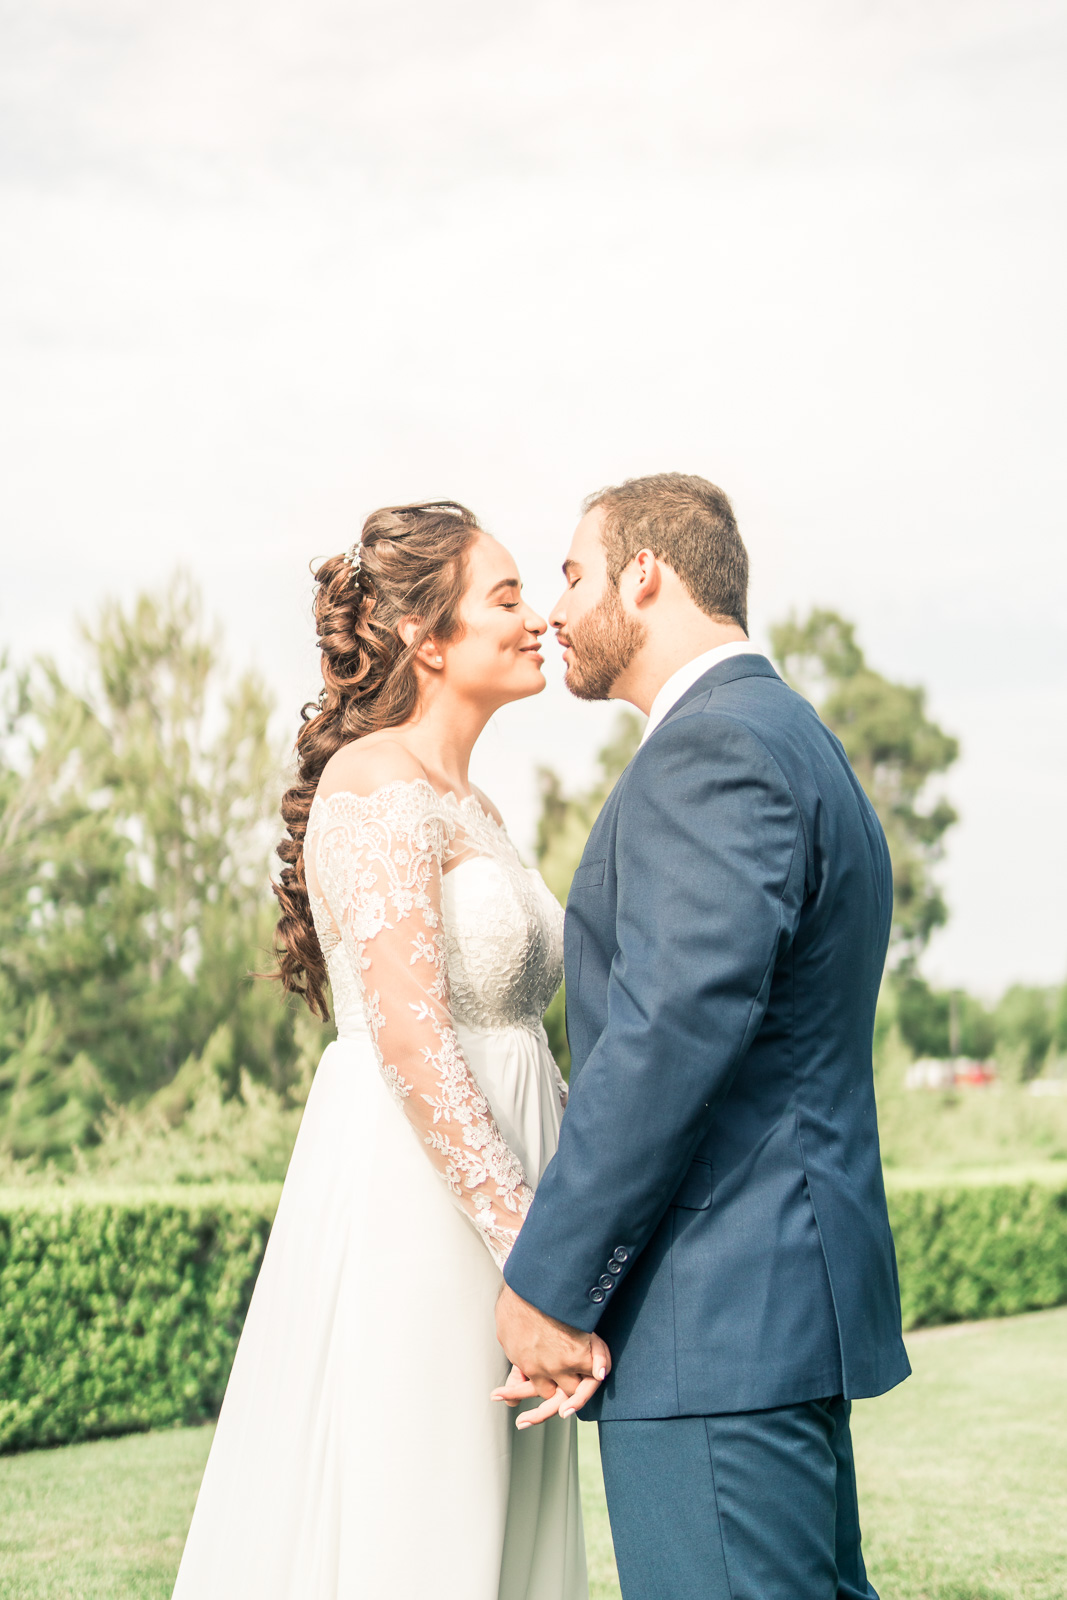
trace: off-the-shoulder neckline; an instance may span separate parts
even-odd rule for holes
[[[438,792],[426,777],[387,780],[365,794],[359,794],[352,790],[343,788],[331,791],[329,795],[322,795],[317,791],[312,801],[312,809],[317,805],[327,806],[332,801],[341,797],[360,803],[366,803],[380,797],[387,791],[394,789],[414,789],[423,788],[429,791],[436,801],[450,803],[460,810],[466,805],[472,805],[479,817],[502,833],[507,833],[504,825],[483,806],[475,793],[459,797],[452,791]]]

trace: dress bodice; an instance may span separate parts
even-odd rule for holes
[[[465,1060],[457,1026],[483,1034],[519,1027],[536,1028],[562,977],[562,910],[536,871],[524,867],[505,829],[486,813],[476,797],[440,796],[425,779],[389,781],[365,796],[342,790],[312,802],[304,845],[304,864],[316,934],[328,968],[340,1038],[368,1037],[381,1072],[456,1198],[480,1229],[497,1261],[504,1260],[532,1196],[526,1176],[496,1125],[489,1103]]]
[[[453,1021],[481,1032],[518,1025],[537,1026],[563,978],[563,910],[537,870],[524,865],[506,829],[483,810],[476,797],[437,796],[443,814],[455,828],[446,847],[442,876],[442,931]],[[312,899],[317,934],[327,962],[339,1038],[366,1033],[361,986],[321,898]],[[314,802],[313,809],[358,823],[362,797],[341,793]]]
[[[537,1026],[563,977],[563,910],[535,869],[524,866],[506,830],[483,810],[473,795],[458,803],[449,798],[462,819],[462,835],[471,851],[443,873],[444,940],[454,1019],[466,1027],[487,1030],[521,1024]]]

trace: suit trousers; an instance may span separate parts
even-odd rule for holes
[[[613,1420],[599,1424],[604,1479],[623,1600],[878,1600],[867,1578],[862,1557],[848,1403],[841,1396],[762,1411],[648,1420]]]

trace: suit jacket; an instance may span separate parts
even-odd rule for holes
[[[902,1341],[896,1265],[882,1178],[872,1074],[873,1021],[892,917],[891,865],[883,831],[836,738],[761,656],[737,656],[713,666],[680,700],[630,762],[595,823],[569,893],[564,947],[572,1087],[559,1142],[504,1271],[520,1296],[569,1325],[601,1333],[612,1352],[614,1369],[583,1417],[642,1418],[754,1410],[834,1395],[871,1396],[899,1383],[910,1371]]]

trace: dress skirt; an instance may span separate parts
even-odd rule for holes
[[[331,1043],[318,1066],[235,1360],[174,1592],[175,1600],[587,1600],[574,1418],[517,1433],[514,1412],[488,1398],[509,1370],[495,1337],[493,1312],[502,1277],[481,1239],[455,1204],[380,1074],[368,1035]],[[555,1149],[561,1112],[544,1030],[517,1027],[483,1034],[457,1029],[469,1064],[489,1099],[502,1132],[535,1184]]]

